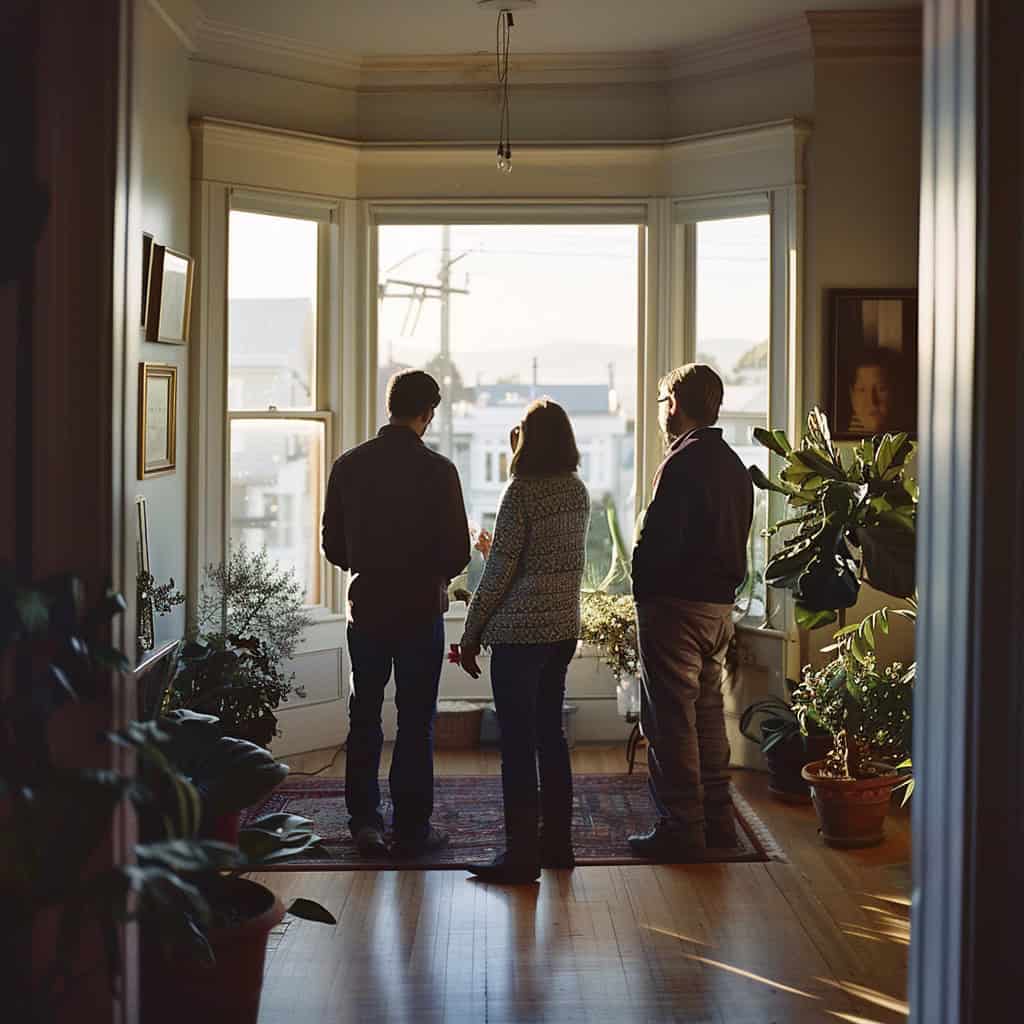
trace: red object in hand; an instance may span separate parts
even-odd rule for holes
[[[461,662],[460,648],[458,643],[451,643],[448,655],[448,662],[456,664],[460,664]]]

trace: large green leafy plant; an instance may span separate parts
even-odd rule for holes
[[[797,624],[810,629],[836,622],[839,611],[855,605],[861,583],[857,552],[868,580],[874,587],[895,597],[907,597],[914,592],[914,537],[917,497],[917,485],[907,476],[906,466],[917,448],[906,433],[875,435],[844,451],[832,441],[826,416],[816,408],[808,416],[807,433],[795,448],[782,430],[755,429],[756,440],[786,462],[775,481],[768,478],[757,466],[750,469],[755,486],[783,495],[792,515],[769,527],[769,535],[787,531],[783,546],[769,560],[765,575],[769,585],[788,590],[795,597]]]
[[[302,695],[302,690],[294,685],[294,674],[286,672],[283,664],[295,654],[302,632],[312,621],[305,609],[302,588],[293,571],[284,569],[271,560],[265,549],[253,552],[241,545],[222,564],[208,566],[190,635],[178,653],[164,701],[164,710],[191,709],[218,717],[223,733],[268,746],[277,731],[276,709],[293,694]]]

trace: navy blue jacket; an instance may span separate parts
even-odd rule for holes
[[[721,429],[704,426],[676,440],[655,475],[653,497],[647,509],[633,555],[633,593],[638,602],[663,596],[731,605],[746,573],[747,542],[753,515],[753,487],[749,473],[735,452],[723,441]]]
[[[447,610],[447,585],[471,559],[469,532],[457,469],[449,460],[431,449],[408,427],[387,425],[374,438],[344,453],[335,462],[329,479],[322,525],[323,551],[329,562],[353,573],[349,589],[350,622],[363,630],[392,632],[426,623]]]

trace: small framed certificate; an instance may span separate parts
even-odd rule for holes
[[[194,270],[194,260],[189,256],[157,243],[152,243],[147,298],[146,341],[183,344],[187,342],[189,333]]]
[[[174,472],[176,466],[176,413],[177,367],[169,364],[151,363],[142,363],[139,370],[138,459],[138,478],[142,479],[157,475]]]

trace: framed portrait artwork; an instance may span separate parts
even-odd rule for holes
[[[194,271],[194,262],[191,257],[154,242],[151,247],[151,252],[146,323],[146,341],[184,344],[188,341]]]
[[[176,413],[177,367],[169,364],[141,363],[139,371],[138,456],[138,478],[142,479],[157,475],[173,472],[176,466]]]
[[[831,366],[830,395],[828,414],[834,438],[844,440],[857,439],[882,433],[915,432],[917,419],[917,293],[915,289],[833,289],[828,292]]]

